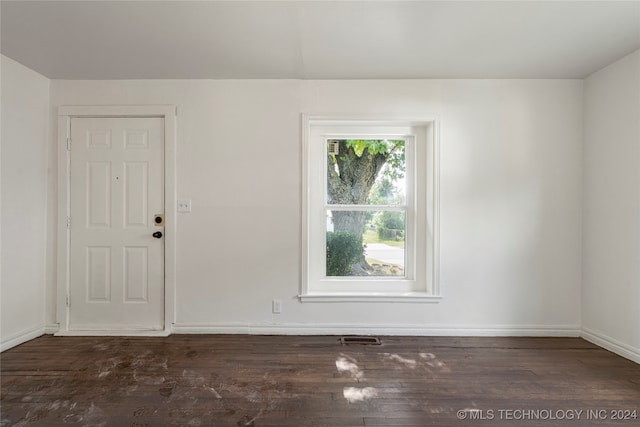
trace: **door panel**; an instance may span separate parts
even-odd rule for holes
[[[152,233],[165,230],[154,223],[153,216],[164,213],[164,123],[162,118],[71,118],[71,163],[70,210],[71,214],[70,247],[70,295],[69,330],[106,330],[119,331],[144,330],[162,330],[164,325],[164,238],[153,238]]]
[[[111,263],[111,247],[87,247],[86,254],[86,272],[87,300],[90,302],[104,302],[110,300],[111,282],[111,273],[110,269]]]
[[[91,228],[98,227],[109,227],[111,222],[111,162],[87,162],[86,166],[87,188],[87,197],[86,201],[87,209],[87,226]]]
[[[125,260],[124,258],[125,301],[130,302],[147,302],[148,282],[147,272],[148,270],[148,248],[144,247],[125,247],[124,252]]]
[[[149,219],[147,204],[148,200],[145,196],[148,192],[148,163],[142,162],[125,162],[124,177],[124,183],[123,184],[125,193],[124,198],[125,205],[123,208],[125,216],[124,228],[139,227],[148,227],[148,217]]]

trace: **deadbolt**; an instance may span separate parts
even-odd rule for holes
[[[154,216],[154,225],[157,226],[164,226],[164,215],[162,214],[157,214],[155,215]]]

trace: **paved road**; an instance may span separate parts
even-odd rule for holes
[[[398,265],[404,267],[404,249],[384,244],[376,243],[368,243],[366,249],[366,258],[372,258],[392,264]]]

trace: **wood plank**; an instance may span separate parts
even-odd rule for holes
[[[0,354],[1,374],[0,426],[45,426],[92,425],[113,426],[343,426],[430,426],[503,425],[532,427],[554,425],[553,420],[499,419],[511,411],[549,411],[575,414],[583,410],[581,419],[562,419],[562,427],[599,425],[640,426],[640,366],[578,338],[382,337],[382,346],[341,345],[336,336],[303,336],[175,335],[165,338],[109,337],[41,337]],[[492,414],[493,419],[460,420],[457,413],[462,409],[467,417]],[[585,419],[588,411],[605,411],[606,419]],[[626,410],[631,411],[627,420],[612,420],[612,414]]]

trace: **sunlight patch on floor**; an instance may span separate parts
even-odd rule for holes
[[[340,373],[346,372],[350,374],[352,378],[357,380],[362,379],[364,375],[361,369],[359,368],[355,359],[343,355],[338,358],[335,363],[338,370]]]
[[[403,357],[397,354],[393,354],[385,353],[384,356],[389,360],[397,362],[402,364],[406,367],[410,369],[415,369],[417,365],[417,364],[416,360],[412,359],[403,358]]]
[[[353,403],[362,401],[376,397],[378,393],[376,389],[372,387],[359,388],[351,387],[345,387],[343,390],[343,396],[349,403]]]

